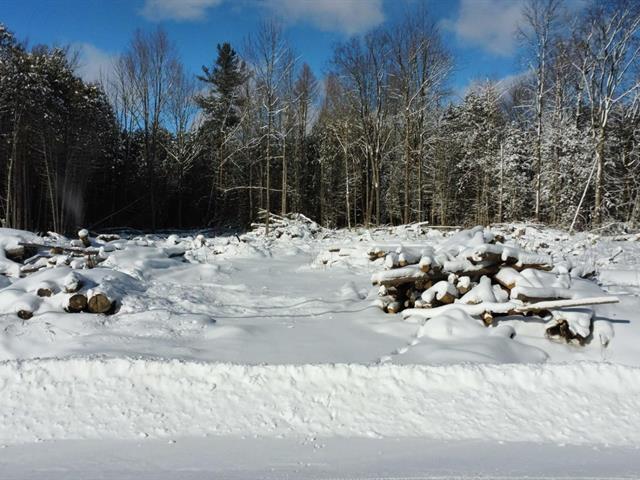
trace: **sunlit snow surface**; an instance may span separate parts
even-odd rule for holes
[[[259,436],[274,458],[238,458],[236,477],[228,466],[217,471],[230,478],[279,478],[274,471],[290,478],[339,477],[341,470],[327,465],[343,461],[345,478],[374,478],[376,472],[348,455],[348,440],[327,440],[328,445],[345,445],[336,452],[316,455],[327,467],[304,468],[313,458],[309,438],[368,438],[380,443],[352,450],[355,457],[389,449],[388,470],[384,470],[384,455],[374,457],[380,478],[472,478],[475,473],[505,477],[541,474],[571,478],[629,476],[640,438],[640,242],[529,228],[517,242],[529,249],[547,252],[558,261],[568,259],[596,272],[594,280],[574,279],[573,287],[595,297],[607,292],[620,296],[621,304],[595,306],[596,322],[611,321],[614,336],[606,348],[597,338],[582,348],[545,339],[542,320],[508,318],[497,328],[482,328],[457,312],[420,324],[402,321],[401,315],[387,315],[371,304],[378,295],[369,278],[382,268],[382,260],[370,262],[366,252],[372,245],[437,246],[448,239],[436,230],[420,236],[409,228],[377,231],[323,231],[320,235],[268,240],[257,237],[215,237],[203,246],[190,237],[138,239],[110,255],[100,268],[85,272],[99,283],[107,276],[122,297],[119,311],[113,316],[61,313],[53,298],[39,301],[35,317],[22,322],[11,311],[15,291],[30,293],[40,281],[57,282],[69,273],[65,267],[46,270],[19,280],[10,276],[0,294],[0,394],[3,398],[0,419],[0,467],[21,479],[31,467],[20,470],[18,445],[43,440],[67,459],[74,449],[66,446],[72,439],[108,439],[114,449],[129,450],[133,438],[149,438],[138,446],[142,455],[103,478],[124,478],[143,456],[166,450],[165,441],[189,437],[194,450],[218,442],[202,436],[226,436],[228,449],[242,449],[243,437]],[[436,461],[399,461],[396,438],[405,438],[408,451],[418,452],[416,438],[478,464],[478,472],[460,467],[438,470]],[[495,456],[483,462],[458,442],[518,453],[538,451],[549,459],[549,470],[524,454],[525,471],[508,461],[498,468]],[[600,469],[582,470],[578,461],[562,463],[557,448],[501,446],[499,441],[583,446],[581,456],[601,458]],[[183,452],[167,459],[167,478],[183,478],[174,471],[188,462]],[[34,445],[28,447],[45,471],[61,466]],[[298,449],[301,461],[278,469],[278,455]],[[81,478],[96,466],[79,455],[76,474]],[[6,243],[26,233],[2,231]],[[161,464],[150,462],[137,473],[161,469]],[[9,275],[16,266],[1,258],[0,265]],[[200,463],[203,478],[217,469]],[[73,478],[73,460],[69,471],[58,478]],[[89,442],[83,451],[89,456],[93,444]],[[327,253],[340,246],[343,255]],[[182,249],[184,257],[172,255]]]

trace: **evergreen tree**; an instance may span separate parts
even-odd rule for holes
[[[201,130],[207,140],[208,152],[212,160],[212,166],[211,186],[207,206],[206,220],[210,222],[215,204],[226,184],[225,177],[225,166],[233,147],[230,143],[230,139],[237,130],[241,120],[240,115],[242,104],[242,87],[248,78],[246,66],[229,43],[217,44],[218,55],[213,67],[202,66],[203,75],[197,77],[209,87],[207,93],[197,97],[197,103],[202,109],[204,119]]]

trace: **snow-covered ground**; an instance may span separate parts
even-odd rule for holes
[[[465,314],[455,313],[424,322],[385,313],[377,307],[378,289],[371,286],[371,275],[383,269],[384,259],[369,261],[371,247],[439,248],[452,240],[447,232],[409,227],[373,230],[331,231],[301,225],[292,230],[296,238],[255,235],[214,237],[152,236],[127,240],[91,240],[101,262],[93,269],[81,268],[86,259],[57,257],[32,260],[47,267],[19,279],[21,266],[0,255],[0,388],[0,470],[6,478],[70,478],[212,478],[326,478],[588,478],[635,478],[640,469],[640,242],[634,237],[608,237],[529,227],[495,229],[511,243],[553,258],[558,276],[571,274],[570,289],[583,297],[617,296],[621,303],[594,306],[593,338],[584,346],[546,339],[543,319],[510,315],[488,329]],[[70,294],[63,292],[75,275],[88,297],[99,291],[116,300],[116,314],[64,313]],[[42,239],[26,232],[1,230],[2,253],[22,242],[76,245],[62,238]],[[34,315],[23,321],[15,313],[29,309]],[[35,293],[44,286],[53,292],[48,298]]]

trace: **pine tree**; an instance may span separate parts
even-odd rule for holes
[[[208,141],[210,153],[213,159],[213,165],[214,173],[211,180],[211,186],[207,208],[207,220],[211,220],[212,210],[215,206],[217,195],[225,186],[225,168],[230,150],[229,139],[240,124],[240,113],[242,105],[242,85],[247,81],[248,77],[246,66],[229,43],[217,44],[218,55],[213,67],[202,66],[203,75],[197,78],[208,85],[208,92],[204,95],[197,97],[197,102],[203,111],[204,121],[201,129]]]

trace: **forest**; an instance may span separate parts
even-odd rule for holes
[[[457,99],[450,85],[456,62],[426,4],[419,4],[401,20],[336,44],[325,72],[313,72],[287,40],[286,31],[277,21],[265,21],[242,45],[218,44],[198,74],[186,71],[176,47],[164,30],[135,31],[109,76],[99,83],[87,83],[76,73],[77,57],[68,47],[25,44],[9,25],[0,24],[0,219],[4,228],[67,232],[81,227],[96,231],[112,228],[129,228],[147,231],[175,228],[244,228],[256,219],[261,209],[280,214],[299,212],[330,228],[426,222],[436,225],[466,225],[521,221],[540,222],[580,230],[618,223],[640,226],[640,3],[632,0],[594,0],[576,13],[562,0],[525,1],[518,34],[524,73],[508,80],[478,80]]]

